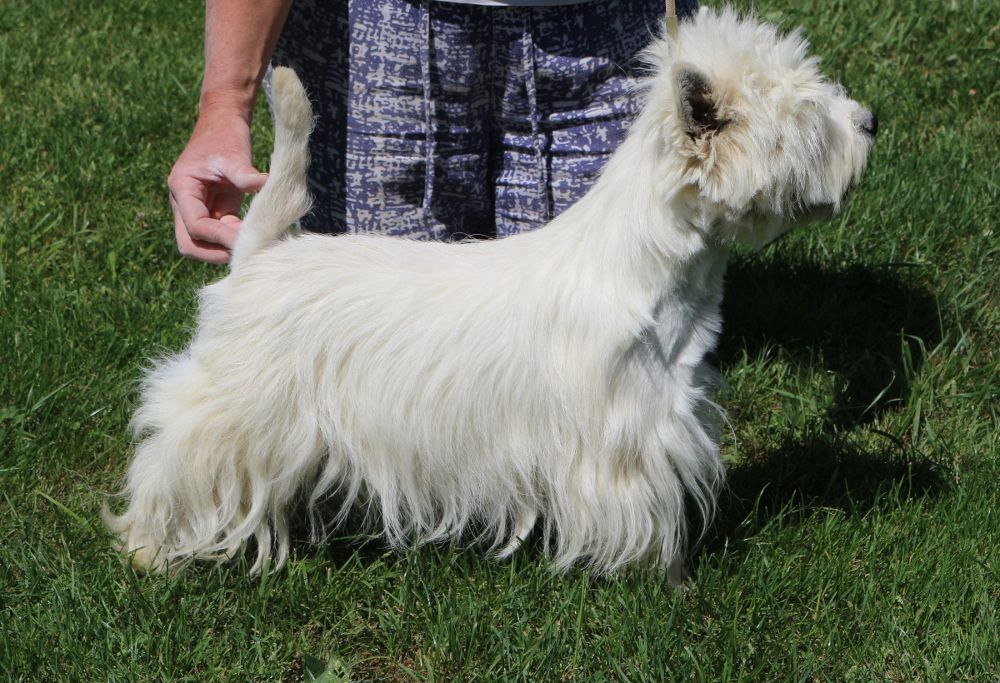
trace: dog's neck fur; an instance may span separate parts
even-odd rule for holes
[[[590,191],[543,230],[565,234],[568,258],[574,258],[585,273],[576,272],[582,280],[603,283],[621,292],[628,299],[617,303],[632,314],[634,338],[651,348],[650,358],[662,369],[680,363],[692,368],[713,348],[721,325],[720,308],[728,246],[714,237],[715,216],[693,210],[697,191],[683,175],[684,164],[655,117],[647,110],[637,118],[626,138]],[[662,187],[672,188],[664,195]]]

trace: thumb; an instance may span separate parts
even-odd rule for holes
[[[236,189],[245,193],[254,193],[260,190],[266,182],[268,175],[260,172],[249,164],[235,166],[227,170],[226,176]]]

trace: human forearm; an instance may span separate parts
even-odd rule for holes
[[[292,0],[206,0],[205,71],[201,95],[199,116],[190,139],[171,171],[168,181],[176,241],[181,253],[192,258],[219,263],[226,262],[239,230],[239,212],[244,193],[258,191],[267,178],[253,167],[251,157],[250,122],[255,97]]]
[[[206,0],[205,69],[200,101],[201,112],[221,108],[238,113],[249,122],[256,93],[269,61],[292,0]]]

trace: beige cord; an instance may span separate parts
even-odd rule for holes
[[[676,40],[678,28],[678,20],[676,12],[676,7],[675,0],[666,0],[666,14],[665,19],[668,35],[671,40]]]

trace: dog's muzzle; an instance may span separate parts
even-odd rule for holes
[[[879,123],[877,116],[871,111],[865,110],[858,120],[858,125],[861,131],[871,138],[874,139],[878,133]]]

